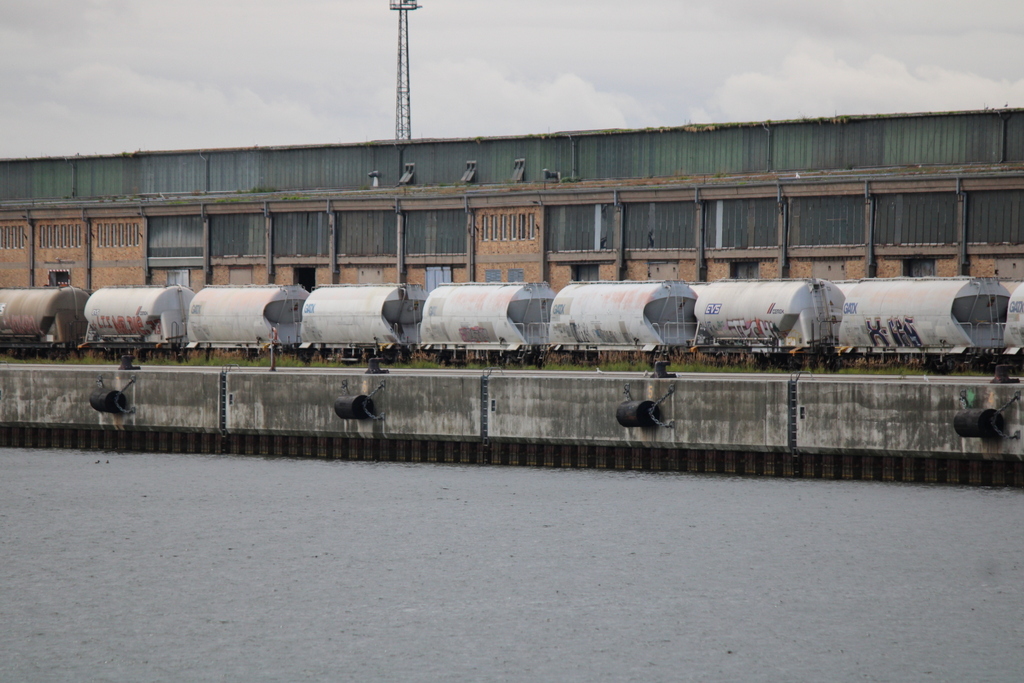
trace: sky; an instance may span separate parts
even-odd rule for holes
[[[637,128],[854,115],[1024,107],[1024,1],[1005,0],[420,0],[421,8],[410,13],[411,126],[413,138],[464,138],[617,128]],[[5,0],[0,5],[0,158],[110,154],[139,151],[347,143],[394,139],[399,15],[384,0]]]

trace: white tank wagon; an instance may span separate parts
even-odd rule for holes
[[[423,347],[427,349],[517,350],[547,343],[551,304],[555,292],[545,283],[466,283],[441,285],[430,292],[425,302],[420,334]]]
[[[810,347],[835,345],[844,299],[843,291],[830,281],[813,278],[786,280],[717,280],[703,287],[696,310],[698,325],[696,345],[744,349],[757,352],[804,349]]]
[[[678,281],[622,281],[569,284],[560,291],[552,304],[550,341],[554,350],[632,350],[653,351],[666,345],[690,345],[696,330],[695,305],[698,296],[688,284]]]
[[[186,319],[189,305],[195,295],[192,290],[179,285],[165,286],[114,286],[101,288],[90,296],[85,308],[89,326],[85,346],[122,347],[130,346],[134,348],[147,346],[157,348],[166,345],[184,345],[187,341]]]
[[[309,295],[302,287],[295,285],[247,285],[243,286],[208,286],[196,293],[189,308],[188,328],[189,348],[257,348],[272,342],[288,345],[296,345],[301,341],[300,330],[303,304]]]
[[[1009,292],[995,279],[959,277],[955,278],[912,278],[864,279],[849,291],[843,307],[843,319],[840,327],[839,342],[843,352],[874,353],[896,352],[903,353],[961,353],[970,349],[1001,349],[1003,345]]]
[[[404,346],[419,343],[419,326],[422,318],[426,293],[419,285],[388,284],[384,285],[329,285],[317,287],[303,303],[301,330],[302,348],[370,348],[394,345]]]
[[[69,286],[65,287],[19,288],[0,289],[0,344],[9,347],[47,346],[54,345],[77,346],[84,339],[87,328],[85,305],[90,295],[84,290]]]

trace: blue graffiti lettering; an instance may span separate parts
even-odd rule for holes
[[[871,340],[871,344],[874,346],[883,346],[887,347],[890,345],[884,328],[880,319],[876,319],[873,325],[871,320],[866,320],[865,322],[868,334]]]

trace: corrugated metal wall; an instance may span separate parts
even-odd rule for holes
[[[1021,244],[1024,240],[1024,191],[984,191],[968,193],[968,241],[976,243],[998,243]]]
[[[979,164],[1024,161],[1024,111],[1001,111],[858,118],[610,132],[562,133],[529,137],[439,141],[412,141],[399,147],[388,141],[358,145],[126,154],[121,156],[0,161],[0,199],[16,199],[267,190],[351,189],[371,186],[368,172],[379,171],[381,186],[395,187],[406,163],[415,164],[414,185],[439,185],[459,182],[469,161],[476,161],[476,183],[504,183],[512,180],[515,159],[525,159],[524,181],[542,181],[544,169],[583,179],[668,177],[815,169],[826,170],[928,164]]]
[[[860,245],[865,243],[865,203],[863,197],[855,196],[836,196],[832,197],[800,197],[790,199],[790,244],[795,246]]]
[[[232,256],[261,256],[266,254],[266,218],[261,214],[218,214],[209,216],[210,227],[211,255],[215,257]]]
[[[153,217],[148,219],[148,257],[202,257],[204,253],[203,232],[203,221],[201,215],[185,216]]]
[[[457,254],[466,253],[467,241],[467,215],[464,210],[450,210],[410,211],[403,213],[407,254]]]
[[[612,241],[614,206],[609,204],[595,205],[549,206],[545,208],[545,222],[547,237],[546,249],[551,252],[590,251],[615,248]]]
[[[742,199],[740,200],[724,200],[707,202],[707,243],[710,248],[744,248],[778,246],[778,203],[773,199]]]
[[[626,244],[628,249],[671,249],[694,248],[696,244],[694,227],[696,211],[696,202],[652,202],[650,203],[623,204],[623,223],[626,234]]]
[[[336,213],[337,254],[342,255],[362,256],[369,255],[397,255],[397,218],[394,211],[343,211]]]
[[[329,254],[329,226],[328,215],[324,212],[284,212],[272,214],[273,236],[273,255],[278,256],[323,256]]]
[[[876,245],[951,244],[957,241],[956,221],[957,199],[955,193],[926,193],[916,194],[903,193],[888,195],[878,195],[876,199],[874,236]]]

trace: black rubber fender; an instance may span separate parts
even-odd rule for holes
[[[127,411],[127,398],[121,391],[98,388],[90,395],[89,401],[92,408],[100,412],[111,413],[123,413]]]
[[[618,406],[616,413],[616,419],[621,426],[629,428],[636,427],[652,427],[656,426],[655,419],[660,420],[660,413],[657,407],[653,401],[645,400],[640,401],[625,401]]]
[[[373,416],[374,410],[372,399],[365,395],[347,395],[336,398],[334,405],[334,411],[339,418],[347,420],[352,419],[360,420],[369,419]]]
[[[1002,415],[994,409],[989,409],[972,409],[959,411],[954,417],[953,425],[957,434],[966,438],[999,438],[1004,428],[1004,421]]]

